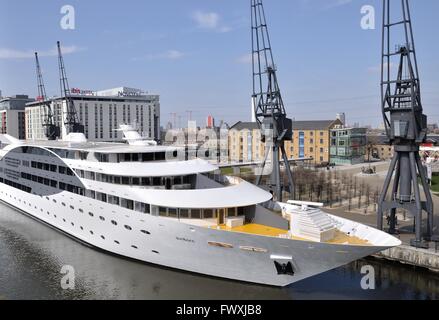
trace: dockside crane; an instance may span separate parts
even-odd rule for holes
[[[427,117],[423,112],[419,72],[409,4],[409,0],[394,1],[388,0],[383,0],[381,96],[382,100],[382,112],[387,136],[390,142],[394,147],[394,155],[378,203],[378,228],[383,230],[383,216],[385,212],[389,212],[389,233],[395,233],[396,223],[396,209],[403,209],[414,215],[416,239],[411,240],[411,246],[422,247],[428,247],[427,241],[433,236],[433,203],[430,188],[427,182],[425,169],[422,164],[419,153],[421,144],[425,142],[427,133]],[[423,211],[427,211],[427,223],[425,235],[423,234]],[[426,200],[422,201],[418,178],[419,174]],[[387,198],[393,175],[394,179],[390,200]]]
[[[68,81],[65,68],[64,61],[62,54],[60,42],[58,41],[57,43],[60,80],[61,95],[65,98],[66,102],[66,110],[64,124],[65,125],[67,134],[70,133],[84,133],[84,126],[79,122],[73,98],[72,99]]]
[[[35,52],[36,68],[37,81],[38,89],[38,95],[37,100],[41,101],[46,108],[43,123],[46,138],[49,140],[56,140],[60,135],[60,128],[55,124],[51,104],[51,102],[47,100],[47,97],[44,83],[41,69],[38,54],[39,53]]]
[[[277,71],[273,56],[263,3],[262,0],[251,0],[252,48],[253,91],[252,100],[256,120],[261,131],[261,137],[266,146],[264,160],[256,181],[259,186],[264,175],[270,175],[270,180],[268,186],[275,200],[282,201],[283,196],[283,191],[287,191],[294,195],[294,186],[293,177],[285,149],[285,141],[292,141],[292,120],[287,117],[277,78]],[[283,179],[281,179],[280,155],[283,159],[288,180],[288,185],[284,186]],[[272,159],[269,160],[270,154]]]

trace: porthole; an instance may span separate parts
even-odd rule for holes
[[[90,229],[90,234],[94,235],[93,234],[95,233],[91,230]]]
[[[105,218],[102,216],[99,217],[101,221],[105,221]]]
[[[133,229],[129,226],[127,225],[123,226],[128,230],[132,230]]]
[[[135,249],[138,249],[138,247],[134,245],[130,246]]]
[[[67,222],[66,221],[63,217],[63,222]]]
[[[71,204],[70,207],[70,209],[74,210],[74,208]]]
[[[113,220],[111,220],[111,223],[116,226],[117,224],[117,222]]]
[[[54,198],[53,201],[54,203],[58,203],[57,202]]]
[[[74,224],[75,223],[71,222],[71,225],[74,226]]]
[[[159,254],[159,252],[155,250],[152,250],[153,253],[158,254]]]
[[[63,201],[62,204],[63,206],[67,206],[66,205]]]
[[[58,216],[54,215],[55,218],[58,218],[56,217]]]
[[[79,209],[79,212],[83,213],[84,212],[83,209]]]
[[[117,244],[120,244],[120,242],[116,240],[113,241]]]
[[[83,230],[83,228],[84,227],[80,226],[80,229]]]
[[[92,217],[95,215],[91,212],[87,213]]]
[[[105,239],[105,238],[102,234],[101,237],[104,241]]]
[[[145,230],[141,230],[142,233],[149,235],[152,234],[150,232]]]

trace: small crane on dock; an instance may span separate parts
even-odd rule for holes
[[[37,81],[38,89],[38,95],[37,100],[41,101],[46,109],[45,108],[45,113],[43,123],[45,130],[45,135],[47,139],[52,141],[57,139],[60,135],[60,128],[55,124],[54,120],[53,111],[51,106],[51,102],[47,100],[47,97],[44,83],[41,69],[38,54],[39,53],[35,52],[36,68]]]
[[[285,149],[285,141],[291,141],[293,136],[292,129],[292,120],[287,117],[276,74],[277,70],[274,61],[268,29],[262,0],[251,0],[252,46],[253,93],[252,98],[256,120],[261,131],[261,137],[266,146],[265,149],[265,154],[261,170],[257,178],[257,184],[260,185],[262,180],[263,175],[268,174],[267,170],[271,170],[268,186],[275,200],[282,201],[284,190],[294,195],[294,186],[293,177]],[[281,179],[280,156],[283,160],[288,180],[288,186],[284,186],[283,179]],[[270,167],[266,164],[270,161]],[[271,162],[269,159],[271,154]]]

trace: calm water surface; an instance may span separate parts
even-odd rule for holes
[[[439,299],[439,275],[414,269],[410,267],[373,260],[362,260],[281,289],[240,283],[222,280],[175,271],[128,260],[103,253],[87,247],[48,227],[0,203],[0,299],[252,299],[434,299]],[[373,265],[376,273],[376,290],[366,291],[361,289],[361,268],[365,265]],[[63,290],[60,283],[63,276],[60,271],[63,265],[74,266],[76,278],[74,290]]]

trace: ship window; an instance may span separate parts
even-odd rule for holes
[[[213,210],[209,209],[206,209],[203,211],[203,215],[204,219],[209,219],[213,218]]]
[[[60,166],[59,166],[58,170],[60,174],[65,174],[66,170],[66,167]]]
[[[189,210],[187,209],[180,209],[180,218],[189,218]]]
[[[132,161],[135,162],[139,161],[139,154],[135,153],[133,154],[132,155]]]
[[[120,184],[121,182],[121,177],[119,176],[115,176],[114,179],[114,183],[116,184]]]
[[[148,178],[142,178],[141,180],[142,182],[140,183],[144,186],[149,186],[150,184],[150,179]]]
[[[57,170],[57,166],[55,165],[50,165],[50,171],[52,172],[56,172]]]
[[[42,169],[43,168],[43,164],[39,162],[38,161],[37,166],[38,169]]]
[[[128,177],[122,177],[122,184],[125,185],[129,185],[130,183],[130,178]]]
[[[238,216],[240,216],[244,215],[244,208],[243,207],[239,207],[238,210]]]
[[[132,210],[134,209],[134,202],[133,200],[129,200],[127,199],[121,198],[121,203],[120,205],[125,208]]]
[[[236,216],[236,208],[228,208],[227,211],[227,215],[230,216]]]
[[[139,185],[140,183],[140,178],[138,178],[134,177],[132,180],[132,184],[135,185]]]
[[[155,153],[155,160],[158,161],[162,161],[166,159],[166,155],[165,152],[161,152],[159,153]]]
[[[57,181],[53,180],[51,180],[51,187],[56,188],[57,188]]]
[[[167,216],[167,209],[164,207],[159,207],[159,215],[162,216]]]
[[[132,230],[133,229],[129,226],[127,225],[123,226],[128,230]]]
[[[177,216],[177,209],[171,208],[168,209],[169,217],[176,218]]]
[[[161,179],[162,181],[161,177],[154,177],[153,180],[153,184],[154,186],[158,186],[162,185]]]
[[[152,161],[154,158],[152,153],[143,153],[142,156],[142,160],[143,162]]]
[[[194,219],[200,219],[201,217],[201,211],[198,209],[192,209],[191,212],[191,218]]]

